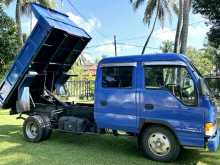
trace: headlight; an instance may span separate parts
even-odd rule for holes
[[[217,128],[217,124],[215,123],[206,123],[204,128],[205,130],[205,135],[208,136],[214,136]]]

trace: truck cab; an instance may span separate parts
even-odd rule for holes
[[[117,57],[103,59],[99,64],[97,73],[95,95],[95,104],[94,113],[97,126],[101,128],[106,128],[117,129],[137,134],[141,140],[145,136],[149,142],[139,140],[142,146],[149,146],[148,150],[144,149],[145,153],[149,154],[155,159],[167,159],[166,153],[172,150],[173,157],[179,150],[171,145],[172,141],[163,131],[171,133],[177,144],[186,148],[203,148],[208,145],[209,149],[213,151],[217,149],[219,137],[217,129],[216,116],[216,108],[213,102],[212,96],[204,80],[192,63],[186,56],[178,54],[155,54],[153,55]],[[158,149],[157,145],[161,146]]]

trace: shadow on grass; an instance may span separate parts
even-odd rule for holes
[[[142,154],[137,149],[136,139],[131,137],[116,137],[108,135],[77,135],[66,133],[54,132],[52,136],[49,140],[38,143],[29,143],[23,140],[21,131],[21,127],[17,125],[0,125],[0,142],[6,142],[9,144],[16,144],[4,149],[0,149],[0,165],[1,163],[2,159],[5,165],[20,164],[30,164],[34,165],[41,164],[86,164],[118,164],[122,165],[137,164],[163,164],[144,158]],[[210,164],[214,164],[220,161],[220,153],[212,154],[206,152],[202,152],[194,150],[183,150],[178,160],[171,164],[197,164],[199,161],[205,163]],[[12,156],[11,160],[9,158]]]

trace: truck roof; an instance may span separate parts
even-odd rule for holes
[[[64,73],[68,71],[84,49],[91,38],[85,30],[79,27],[66,15],[57,11],[44,7],[38,4],[34,3],[32,6],[32,10],[38,20],[38,21],[30,35],[21,50],[18,54],[13,64],[9,70],[0,86],[0,107],[5,108],[10,108],[15,106],[17,98],[19,86],[21,86],[24,82],[25,78],[31,73],[36,76],[29,81],[30,89],[35,92],[33,97],[39,97],[43,92],[45,88],[50,89],[52,92],[55,88],[54,83],[58,81],[64,81],[65,77],[63,80],[60,80]]]
[[[182,54],[170,53],[160,53],[156,54],[152,54],[138,55],[125,56],[109,57],[105,58],[100,61],[100,64],[110,63],[129,62],[136,62],[153,61],[181,61],[185,63],[191,62],[190,61],[190,59],[186,56]]]

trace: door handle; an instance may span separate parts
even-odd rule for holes
[[[154,109],[154,105],[152,104],[145,104],[144,108],[146,109],[144,110],[153,110]]]
[[[106,106],[107,105],[107,101],[105,100],[101,100],[100,103],[102,106]]]

